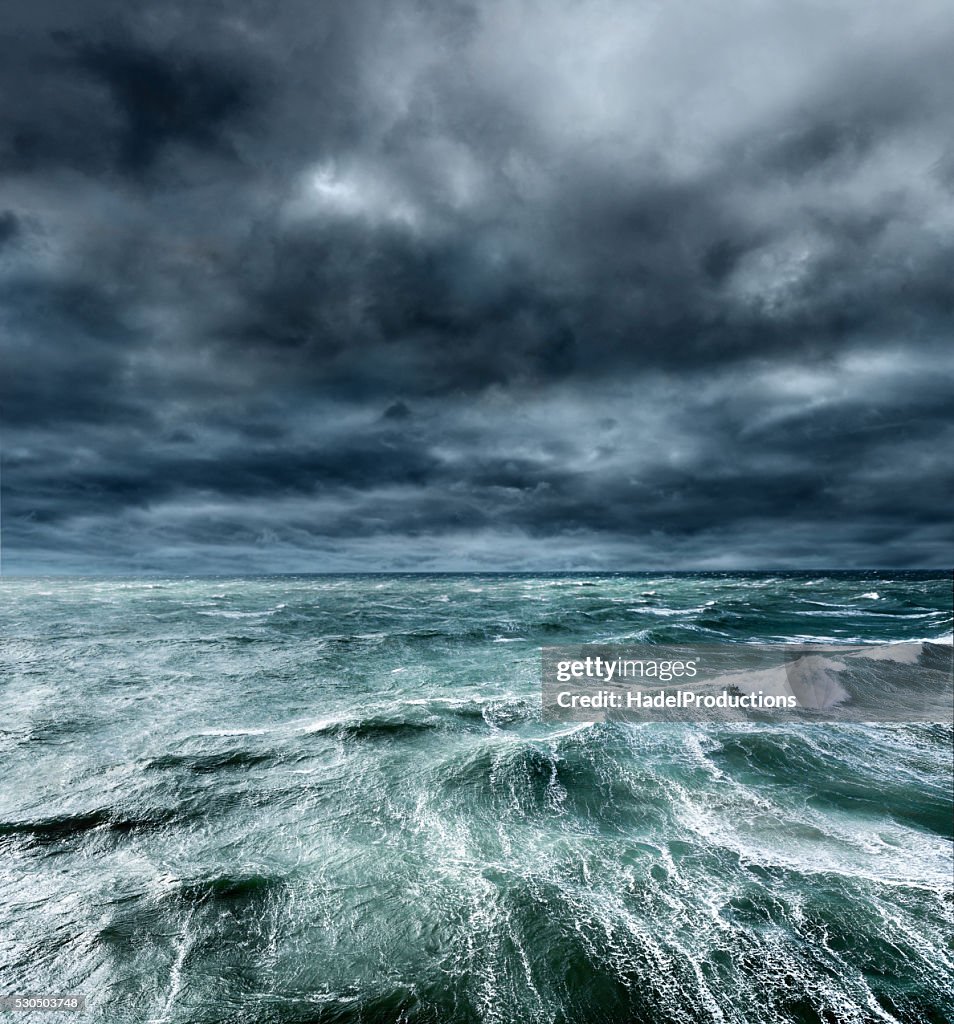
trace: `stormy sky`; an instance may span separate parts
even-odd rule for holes
[[[7,3],[0,26],[0,393],[4,572],[136,572],[941,566],[951,564],[954,416],[954,10],[948,0],[776,0],[487,0],[128,2]]]

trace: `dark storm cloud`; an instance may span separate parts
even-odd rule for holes
[[[10,211],[3,211],[0,215],[0,246],[14,241],[20,230],[20,226],[18,218]]]
[[[132,45],[111,42],[98,45],[81,44],[77,47],[76,64],[94,79],[105,83],[121,120],[117,149],[121,170],[138,175],[151,167],[166,144],[178,143],[219,151],[227,149],[222,133],[224,126],[247,106],[249,86],[237,69],[223,69],[190,57],[181,60],[176,54],[162,54]]]
[[[477,4],[30,4],[13,11],[0,38],[0,326],[4,355],[4,549],[8,567],[123,570],[933,564],[949,562],[950,441],[954,223],[949,125],[954,21],[946,5],[923,0],[889,12],[864,3],[767,5],[531,4],[485,1]]]

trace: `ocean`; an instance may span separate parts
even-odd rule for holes
[[[99,1022],[296,1022],[495,1022],[573,1024],[636,1022],[946,1022],[954,1019],[951,724],[553,723],[541,718],[540,649],[553,644],[952,643],[952,586],[950,573],[868,573],[491,575],[392,575],[145,579],[15,578],[0,582],[0,745],[0,953],[2,993],[76,993],[87,1003],[74,1019]]]

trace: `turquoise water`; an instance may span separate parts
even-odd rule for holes
[[[952,954],[952,737],[949,725],[570,725],[540,721],[539,652],[542,644],[818,640],[853,643],[951,640],[951,575],[892,573],[843,575],[399,576],[114,580],[5,580],[0,586],[0,722],[4,779],[0,800],[0,959],[4,992],[80,992],[90,1005],[81,1019],[106,1022],[605,1022],[946,1021],[954,1018]]]

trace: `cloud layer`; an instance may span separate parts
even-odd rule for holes
[[[953,12],[945,2],[736,3],[498,2],[127,4],[22,4],[5,19],[0,48],[0,344],[3,348],[3,555],[7,571],[264,571],[910,565],[950,564],[954,294]]]

